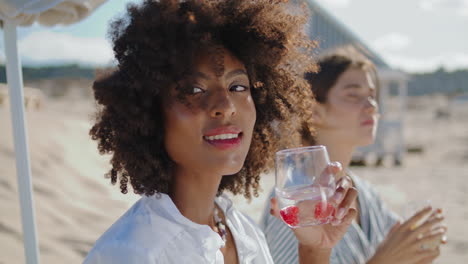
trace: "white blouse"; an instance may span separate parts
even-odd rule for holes
[[[224,243],[220,236],[207,225],[201,225],[193,222],[182,215],[168,195],[162,194],[150,196],[144,196],[138,201],[100,237],[85,259],[83,264],[95,264],[110,263],[114,264],[125,263],[224,263],[223,255],[220,250]],[[239,263],[253,263],[264,264],[273,263],[270,252],[263,233],[252,220],[235,209],[227,196],[222,195],[214,200],[225,214],[227,223],[236,245]]]

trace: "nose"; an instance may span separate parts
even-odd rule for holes
[[[212,106],[210,110],[210,116],[214,118],[224,118],[229,117],[235,115],[236,112],[236,108],[229,94],[229,92],[225,91],[220,91],[216,93],[216,94],[212,99]]]
[[[377,101],[372,97],[370,96],[366,98],[364,104],[365,104],[365,108],[366,112],[371,113],[376,113],[378,110],[378,105]]]

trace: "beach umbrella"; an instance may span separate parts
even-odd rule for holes
[[[18,52],[17,43],[17,26],[27,26],[37,23],[45,26],[64,25],[75,23],[88,16],[92,11],[107,0],[0,0],[0,19],[3,25],[5,49],[7,80],[9,92],[11,112],[11,118],[13,125],[14,142],[16,159],[17,179],[20,202],[23,233],[23,239],[26,261],[28,263],[39,263],[39,254],[35,224],[35,216],[33,202],[33,196],[31,180],[31,173],[28,149],[28,145],[24,112],[23,85],[21,65]]]

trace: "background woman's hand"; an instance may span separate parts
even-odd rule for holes
[[[446,243],[445,235],[447,228],[441,224],[444,218],[441,213],[440,209],[436,210],[432,213],[431,207],[426,207],[402,224],[398,223],[393,226],[386,238],[379,247],[374,255],[367,264],[384,264],[388,263],[411,264],[423,264],[430,263],[439,256],[440,252],[438,242]],[[424,223],[420,224],[426,217],[427,219]],[[430,245],[435,243],[436,245],[431,247]]]
[[[344,176],[337,181],[337,187],[335,193],[331,199],[330,202],[338,206],[336,208],[335,219],[329,224],[310,226],[292,229],[296,236],[301,247],[302,246],[317,249],[322,249],[331,250],[343,237],[352,221],[356,217],[357,213],[356,208],[351,208],[351,206],[358,196],[357,190],[352,187],[352,181],[348,176]],[[276,198],[271,198],[271,214],[280,219],[279,207]],[[328,173],[339,174],[342,170],[340,163],[331,163],[327,169]]]

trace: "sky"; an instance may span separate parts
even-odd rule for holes
[[[454,70],[462,68],[468,68],[468,0],[315,0],[320,4],[371,48],[382,56],[386,62],[393,67],[408,72],[428,72],[443,67],[447,70]],[[138,3],[142,0],[108,0],[86,19],[76,24],[68,26],[58,26],[50,28],[37,25],[18,28],[18,44],[23,64],[35,66],[68,63],[75,63],[94,66],[111,64],[113,59],[111,46],[106,36],[109,21],[119,15],[123,15],[128,2]],[[4,64],[5,58],[4,53],[3,34],[0,34],[0,63]]]

